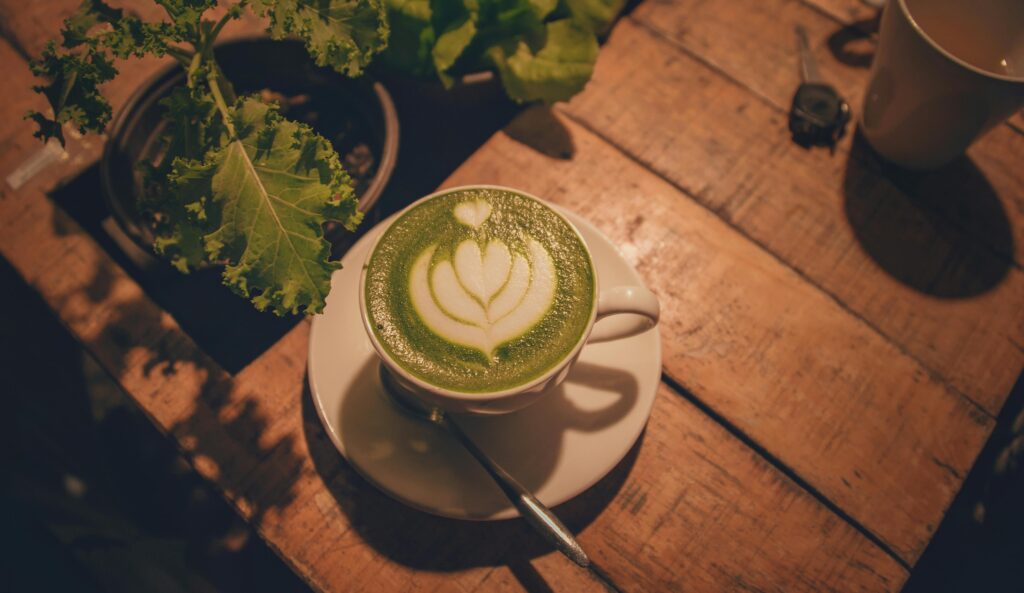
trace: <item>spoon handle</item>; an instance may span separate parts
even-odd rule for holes
[[[446,415],[444,419],[448,429],[475,458],[491,476],[528,523],[552,545],[581,567],[589,568],[591,564],[590,559],[568,529],[547,506],[542,503],[498,464],[479,448],[462,430],[455,421]]]
[[[380,365],[380,375],[385,395],[400,410],[413,417],[430,422],[458,440],[469,453],[478,461],[530,525],[543,538],[576,564],[589,570],[590,574],[610,593],[622,593],[601,568],[590,559],[565,525],[542,503],[489,456],[481,450],[453,419],[438,408],[425,406],[387,370],[385,366]]]

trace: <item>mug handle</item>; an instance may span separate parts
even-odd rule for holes
[[[627,317],[611,322],[595,325],[586,343],[598,343],[633,336],[649,329],[657,324],[660,316],[660,305],[655,295],[649,290],[641,286],[619,286],[601,291],[598,301],[596,318],[598,322],[607,317],[619,314],[631,314]]]

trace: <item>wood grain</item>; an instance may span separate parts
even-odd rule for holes
[[[875,17],[879,11],[860,0],[801,0],[807,5],[829,16],[837,22],[848,24],[858,23]]]
[[[877,162],[825,150],[806,151],[788,140],[784,110],[763,95],[773,91],[766,86],[757,94],[722,75],[680,44],[691,43],[709,54],[708,44],[727,35],[683,34],[678,43],[633,22],[621,22],[603,49],[591,84],[567,106],[566,112],[678,187],[803,274],[925,366],[993,414],[997,412],[1024,363],[1024,282],[1019,268],[949,222],[945,216],[900,187],[941,192],[936,201],[963,212],[962,220],[984,220],[989,240],[1014,244],[1024,207],[1006,196],[1024,196],[1008,178],[1020,175],[1011,165],[1016,149],[981,169],[964,162],[938,176],[891,175]],[[676,4],[643,4],[635,16],[670,28]],[[1003,138],[1024,150],[1024,138],[1005,131]],[[949,187],[964,183],[974,188],[967,198]],[[705,3],[701,7],[733,7],[733,3]],[[758,70],[762,64],[746,59],[746,69]],[[677,17],[699,31],[703,23]]]
[[[593,582],[557,554],[547,552],[520,522],[470,523],[438,519],[403,507],[362,481],[332,448],[304,393],[305,352],[309,324],[302,323],[236,378],[226,376],[73,221],[38,192],[18,194],[0,203],[0,252],[44,298],[69,330],[164,432],[174,437],[197,471],[217,485],[266,540],[314,588],[325,591],[434,590],[486,591],[523,589],[540,580],[566,591],[592,591]],[[650,426],[632,462],[593,490],[558,510],[580,531],[585,546],[628,591],[671,591],[685,585],[708,591],[733,591],[738,583],[767,591],[897,591],[907,574],[898,563],[694,407],[663,388]],[[16,202],[25,205],[16,221],[6,216]]]
[[[990,419],[806,280],[679,191],[568,118],[533,109],[516,120],[505,135],[494,137],[452,178],[451,184],[494,183],[519,187],[567,207],[594,222],[617,243],[661,299],[665,369],[668,374],[796,472],[912,564],[927,543],[993,425]],[[575,151],[572,160],[552,158],[527,148],[512,136],[543,147],[567,142],[551,135],[566,135]]]
[[[593,490],[557,509],[569,524],[580,531],[581,542],[626,591],[671,591],[689,587],[704,591],[730,591],[740,581],[763,590],[896,590],[905,572],[893,560],[669,389],[662,388],[642,444],[626,471],[619,470]],[[513,577],[521,580],[525,561],[556,590],[576,590],[571,581],[561,584],[576,571],[558,555],[540,554],[537,541],[517,523],[481,524],[445,520],[408,510],[368,487],[336,454],[311,410],[306,410],[304,432],[319,475],[329,485],[329,493],[310,494],[318,498],[282,511],[282,530],[301,523],[308,531],[294,531],[285,541],[323,541],[327,549],[357,547],[360,536],[368,555],[357,564],[341,555],[334,557],[321,546],[299,546],[290,554],[299,564],[325,570],[337,561],[343,570],[358,564],[399,591],[442,577],[432,571],[458,567],[448,578],[465,591],[490,590]],[[308,330],[302,325],[238,377],[239,385],[259,385],[261,390],[283,389],[278,401],[298,399],[305,359],[296,353],[303,351]],[[429,573],[411,573],[401,563],[417,563]],[[481,544],[490,535],[507,542],[499,546]],[[296,409],[277,415],[297,423]],[[487,561],[505,566],[465,568]],[[314,515],[310,520],[289,516],[291,512]],[[458,175],[473,174],[473,160]],[[431,549],[432,560],[421,556],[424,548]],[[783,547],[772,545],[776,541],[792,542]],[[327,512],[332,521],[316,520]]]
[[[71,160],[57,165],[18,191],[8,191],[0,204],[0,252],[45,300],[77,339],[162,430],[173,437],[199,472],[218,486],[239,511],[303,578],[318,590],[514,591],[552,585],[560,591],[593,591],[593,582],[555,553],[546,552],[519,522],[484,524],[440,520],[402,507],[363,482],[335,453],[303,394],[307,324],[301,324],[235,379],[224,373],[109,257],[69,216],[47,199],[44,193],[84,166]],[[592,491],[558,509],[578,529],[585,544],[628,591],[678,590],[682,584],[709,591],[733,591],[739,586],[782,591],[897,591],[907,574],[897,562],[693,406],[663,388],[645,439],[630,461]],[[13,144],[4,154],[5,162],[20,162],[36,148],[31,144]],[[6,107],[36,100],[19,78]],[[0,53],[7,71],[27,75],[27,68]],[[24,129],[4,128],[2,138],[19,138]]]
[[[879,10],[871,7],[861,0],[801,0],[810,7],[819,11],[833,19],[836,23],[853,27],[859,29],[867,34],[873,34],[877,32],[877,18]],[[1020,110],[1009,118],[1007,124],[1015,133],[1024,134],[1024,110]]]
[[[823,75],[850,102],[854,115],[861,114],[870,60],[875,48],[875,42],[855,31],[844,29],[831,19],[797,0],[741,0],[728,3],[683,2],[667,4],[646,3],[633,13],[637,21],[770,103],[782,113],[788,112],[794,92],[800,81],[794,29],[799,24],[807,29],[814,53]],[[911,175],[904,171],[896,181],[901,189],[947,219],[949,223],[1020,264],[1024,257],[1024,173],[1019,161],[1024,152],[1024,138],[1007,126],[998,126],[968,151],[969,159],[930,175]],[[964,168],[975,168],[998,193],[992,207],[1007,210],[998,215],[965,217],[963,202],[979,192],[977,176],[963,174]],[[862,165],[879,170],[879,158],[863,143],[852,154]],[[922,178],[935,181],[926,187],[916,187],[910,180]],[[848,150],[856,135],[849,133],[840,145]],[[1007,238],[1007,217],[1013,241]]]

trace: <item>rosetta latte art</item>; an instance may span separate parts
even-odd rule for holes
[[[502,240],[492,239],[483,247],[474,239],[466,239],[457,245],[451,259],[431,264],[438,246],[434,244],[423,250],[416,258],[409,277],[409,292],[412,303],[420,317],[431,331],[451,343],[476,349],[491,357],[498,346],[526,333],[542,319],[554,301],[557,284],[554,262],[543,245],[531,237],[526,238],[526,253],[514,253]],[[490,217],[491,207],[486,201],[460,203],[454,210],[456,219],[475,230]]]
[[[502,188],[456,188],[419,201],[399,215],[382,234],[366,264],[363,287],[366,320],[382,351],[412,376],[434,386],[462,393],[492,393],[525,385],[543,375],[575,352],[593,319],[597,276],[584,242],[570,223],[542,201]]]

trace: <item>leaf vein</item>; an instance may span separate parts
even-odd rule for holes
[[[241,141],[235,140],[233,143],[238,145],[238,149],[242,154],[242,159],[245,165],[250,171],[256,181],[259,191],[262,196],[270,196],[263,183]],[[298,250],[295,246],[290,237],[287,240],[295,259],[299,261],[300,266],[309,284],[321,299],[325,298],[320,288],[313,280]],[[265,199],[261,204],[261,207],[265,203],[274,221],[283,234],[288,232],[271,204],[269,199]],[[258,216],[254,217],[254,224]]]

